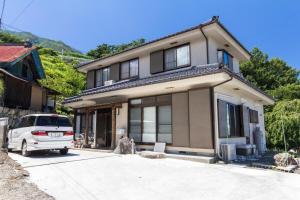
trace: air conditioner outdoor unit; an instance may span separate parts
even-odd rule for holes
[[[223,161],[229,161],[236,160],[237,156],[236,158],[236,145],[234,144],[222,144],[220,145],[221,149],[221,150]]]
[[[112,85],[114,82],[114,80],[107,80],[109,81],[105,81],[104,84],[106,86]]]

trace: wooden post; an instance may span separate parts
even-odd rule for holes
[[[57,98],[56,100],[56,95],[54,95],[54,113],[57,113],[56,108],[56,102]]]
[[[114,105],[112,108],[112,139],[111,148],[113,149],[115,148],[116,138],[116,108]]]
[[[88,145],[88,139],[89,125],[89,112],[87,108],[85,111],[85,117],[86,115],[85,120],[85,128],[84,132],[85,130],[84,137],[84,147],[87,147]]]
[[[73,117],[74,115],[73,120],[73,127],[74,133],[73,138],[74,142],[76,138],[75,136],[77,129],[76,131],[77,123],[77,117],[78,113],[77,109],[73,109],[73,115],[74,113]]]

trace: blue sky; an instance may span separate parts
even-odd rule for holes
[[[6,0],[6,7],[3,20],[6,24],[31,32],[40,36],[57,40],[61,40],[82,52],[86,52],[101,43],[119,44],[143,37],[147,40],[151,40],[198,24],[207,20],[214,15],[220,16],[221,22],[250,50],[254,47],[258,47],[265,52],[271,57],[279,57],[285,60],[290,65],[300,69],[300,38],[299,34],[300,30],[300,1],[296,0],[250,0],[246,1],[234,0],[150,0],[34,0],[28,8],[16,19],[20,12],[33,0]]]

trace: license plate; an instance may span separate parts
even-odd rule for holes
[[[48,136],[53,137],[62,137],[63,136],[63,132],[48,132]]]

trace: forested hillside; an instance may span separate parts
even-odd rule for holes
[[[42,46],[40,47],[50,48],[56,51],[62,52],[60,51],[64,50],[66,52],[82,53],[81,52],[73,48],[61,41],[58,41],[40,37],[29,32],[21,32],[9,31],[5,31],[5,32],[15,36],[25,41],[25,40],[29,40],[35,45]]]

